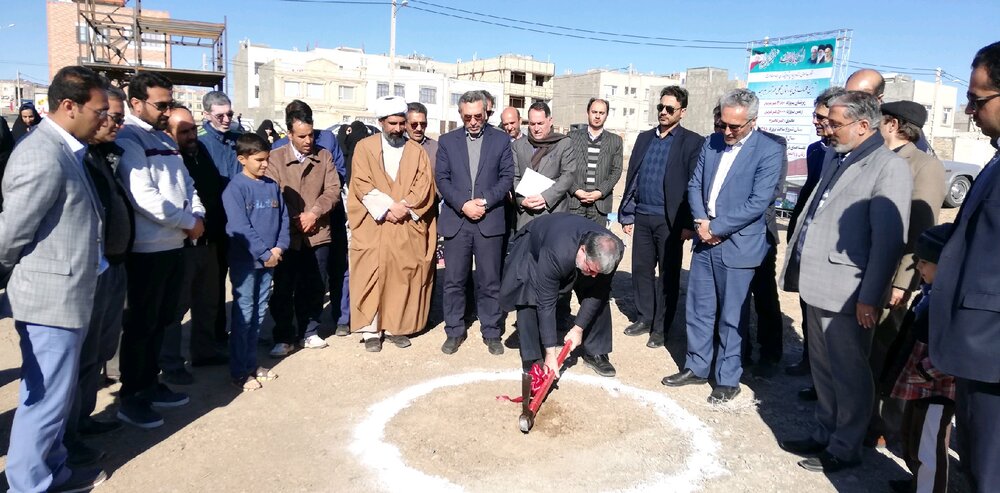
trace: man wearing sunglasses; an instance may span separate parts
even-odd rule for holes
[[[412,102],[407,104],[406,129],[406,133],[408,138],[421,145],[427,153],[432,167],[435,165],[438,148],[438,142],[426,136],[426,132],[428,124],[427,115],[427,109],[424,104],[417,102]]]
[[[888,300],[891,281],[902,255],[910,212],[913,179],[907,162],[887,148],[878,130],[882,117],[877,98],[867,93],[850,91],[829,101],[830,113],[824,124],[830,143],[820,180],[797,220],[786,255],[785,267],[779,279],[782,289],[798,293],[806,305],[811,371],[818,399],[815,414],[816,422],[811,434],[805,438],[780,441],[779,445],[788,452],[810,457],[797,463],[808,471],[830,473],[860,465],[864,440],[874,404],[875,391],[869,359],[874,332],[881,309]]]
[[[633,236],[632,258],[633,272],[633,287],[636,294],[637,321],[624,330],[630,336],[649,334],[647,348],[663,347],[666,333],[672,324],[678,303],[683,242],[691,236],[692,220],[687,198],[687,184],[695,168],[704,137],[681,126],[688,103],[688,91],[678,86],[668,86],[661,90],[657,106],[658,126],[639,134],[632,151],[626,174],[626,183],[619,210],[619,220],[625,233]]]
[[[230,178],[242,172],[242,168],[236,158],[235,143],[240,134],[230,129],[235,118],[230,99],[222,91],[212,91],[205,94],[202,100],[202,116],[204,123],[198,130],[198,138],[207,149],[216,168],[227,183]]]
[[[723,403],[734,399],[740,392],[743,309],[756,268],[762,263],[768,250],[766,210],[773,202],[775,189],[780,178],[785,147],[755,129],[759,101],[755,93],[746,89],[735,89],[720,98],[722,133],[716,133],[706,139],[688,188],[688,200],[696,233],[686,298],[687,352],[682,371],[662,379],[663,385],[676,386],[708,383],[713,361],[716,386],[708,398],[709,403]],[[718,328],[718,344],[714,343],[716,324]]]
[[[956,417],[962,466],[970,472],[977,492],[995,491],[1000,482],[1000,432],[996,418],[1000,413],[1000,315],[1000,296],[997,289],[1000,284],[1000,265],[995,258],[997,246],[1000,242],[1000,168],[1000,152],[997,152],[976,179],[958,215],[951,235],[942,252],[930,304],[930,356],[936,368],[957,377],[956,396]],[[997,148],[1000,142],[1000,41],[979,49],[973,60],[967,95],[968,102],[965,111]]]
[[[184,268],[182,251],[186,240],[197,241],[205,231],[205,210],[194,188],[194,183],[185,166],[176,142],[164,132],[175,103],[172,97],[172,82],[163,75],[152,72],[140,72],[129,82],[130,112],[116,142],[125,150],[118,171],[134,199],[136,225],[133,249],[125,263],[128,276],[127,310],[124,317],[121,357],[121,403],[117,416],[122,421],[143,428],[154,428],[163,425],[162,416],[152,407],[177,407],[189,402],[188,395],[174,392],[157,380],[160,372],[159,356],[166,327],[178,320],[178,306]]]

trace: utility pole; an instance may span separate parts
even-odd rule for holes
[[[931,125],[928,134],[928,142],[932,148],[933,146],[933,140],[937,123],[936,117],[938,112],[938,96],[941,89],[942,81],[942,70],[939,66],[935,72],[935,82],[931,113],[929,119]]]
[[[21,84],[20,75],[19,69],[18,68],[16,77],[15,96],[15,109],[21,105],[21,101],[23,97],[23,92],[21,88]]]
[[[396,18],[399,6],[400,7],[408,5],[408,0],[401,0],[398,5],[396,0],[392,0],[391,5],[390,36],[389,61],[390,65],[389,81],[390,95],[395,95],[394,83],[395,61],[396,29]]]

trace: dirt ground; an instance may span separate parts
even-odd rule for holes
[[[535,429],[528,436],[518,432],[519,405],[495,399],[497,395],[519,393],[517,352],[509,350],[499,357],[489,355],[474,323],[468,340],[455,355],[443,355],[439,349],[444,337],[439,301],[432,311],[433,328],[414,339],[412,348],[399,349],[387,343],[380,354],[365,353],[358,337],[329,337],[329,349],[302,350],[280,361],[270,360],[261,346],[262,363],[272,363],[280,377],[257,392],[241,393],[230,387],[225,367],[195,369],[196,384],[176,389],[191,393],[191,404],[164,412],[165,426],[149,431],[128,427],[90,442],[109,453],[104,465],[111,476],[98,492],[272,492],[467,491],[488,492],[533,491],[885,492],[887,480],[908,476],[904,465],[884,449],[866,450],[864,467],[828,476],[805,471],[794,464],[799,458],[779,450],[776,439],[804,435],[812,423],[813,404],[797,401],[796,391],[809,384],[808,377],[777,376],[764,380],[745,376],[742,395],[726,406],[708,405],[709,386],[669,388],[660,385],[661,377],[674,373],[683,361],[685,345],[683,307],[679,311],[665,349],[646,349],[644,337],[626,337],[621,332],[634,314],[631,296],[631,264],[628,253],[615,279],[613,306],[616,379],[601,379],[583,364],[573,364],[540,412]],[[4,457],[17,398],[20,357],[11,319],[0,321],[0,452]],[[782,293],[781,302],[785,318],[785,364],[798,361],[801,349],[800,314],[796,295]],[[103,419],[114,417],[116,385],[100,392],[98,408]],[[955,210],[945,210],[942,220],[952,220]],[[449,386],[433,387],[449,377]],[[957,479],[954,491],[965,490]]]

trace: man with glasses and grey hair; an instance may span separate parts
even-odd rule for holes
[[[235,143],[240,134],[231,130],[234,116],[230,99],[221,91],[210,91],[202,99],[203,119],[204,123],[198,131],[198,139],[204,144],[221,176],[228,182],[230,178],[242,172],[242,168],[237,160],[235,150]]]
[[[809,471],[831,473],[860,465],[863,442],[874,402],[873,375],[868,361],[873,335],[881,309],[888,302],[891,282],[905,246],[913,179],[906,161],[887,148],[879,131],[882,116],[877,98],[861,91],[850,91],[829,101],[830,112],[823,124],[830,142],[820,180],[797,220],[779,282],[786,291],[798,291],[806,305],[811,371],[818,398],[815,427],[808,437],[778,442],[785,451],[810,457],[798,463]]]
[[[708,398],[709,403],[723,403],[734,399],[740,392],[742,340],[741,330],[743,309],[756,268],[761,264],[768,250],[766,210],[773,201],[775,188],[781,175],[785,147],[755,129],[759,101],[754,92],[744,89],[737,89],[727,93],[720,99],[722,132],[713,134],[705,141],[694,173],[688,185],[688,200],[696,233],[686,303],[687,333],[687,355],[682,371],[664,378],[661,383],[670,387],[708,383],[713,360],[716,386]],[[714,343],[715,325],[720,333],[718,346]]]
[[[458,108],[464,127],[441,136],[434,170],[438,192],[443,199],[438,226],[439,233],[444,237],[444,255],[445,265],[443,297],[446,339],[441,349],[446,354],[453,354],[466,338],[466,285],[475,259],[475,299],[483,340],[491,354],[500,355],[505,351],[501,341],[504,317],[499,304],[499,295],[506,229],[505,212],[505,199],[513,184],[514,164],[509,137],[502,131],[487,124],[486,99],[481,91],[469,91],[460,96]]]
[[[555,213],[535,219],[519,230],[512,240],[511,249],[501,287],[501,304],[504,311],[516,311],[523,371],[528,372],[534,363],[544,362],[545,369],[558,374],[557,353],[565,341],[572,341],[573,348],[583,345],[583,361],[601,376],[613,377],[616,372],[608,357],[612,349],[610,297],[612,279],[624,252],[624,246],[620,239],[605,228],[586,218],[568,213]],[[579,309],[574,320],[574,325],[562,339],[558,338],[557,318],[559,298],[575,291],[579,302]]]
[[[633,237],[632,253],[633,285],[638,319],[624,330],[626,336],[639,336],[649,333],[647,347],[653,348],[662,347],[667,333],[672,325],[679,298],[683,242],[692,236],[692,219],[687,199],[687,184],[694,170],[704,140],[702,136],[680,126],[688,104],[688,91],[678,86],[667,86],[661,90],[657,110],[658,125],[639,134],[635,142],[627,169],[626,180],[618,215],[624,233]]]

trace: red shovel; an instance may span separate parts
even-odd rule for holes
[[[533,426],[535,418],[542,403],[546,397],[557,376],[557,372],[548,372],[541,386],[533,397],[529,398],[531,391],[531,375],[527,374],[523,374],[522,379],[522,395],[524,396],[522,412],[519,418],[519,425],[521,432],[527,434]],[[571,351],[571,341],[566,341],[561,351],[557,357],[557,364],[560,369]]]

